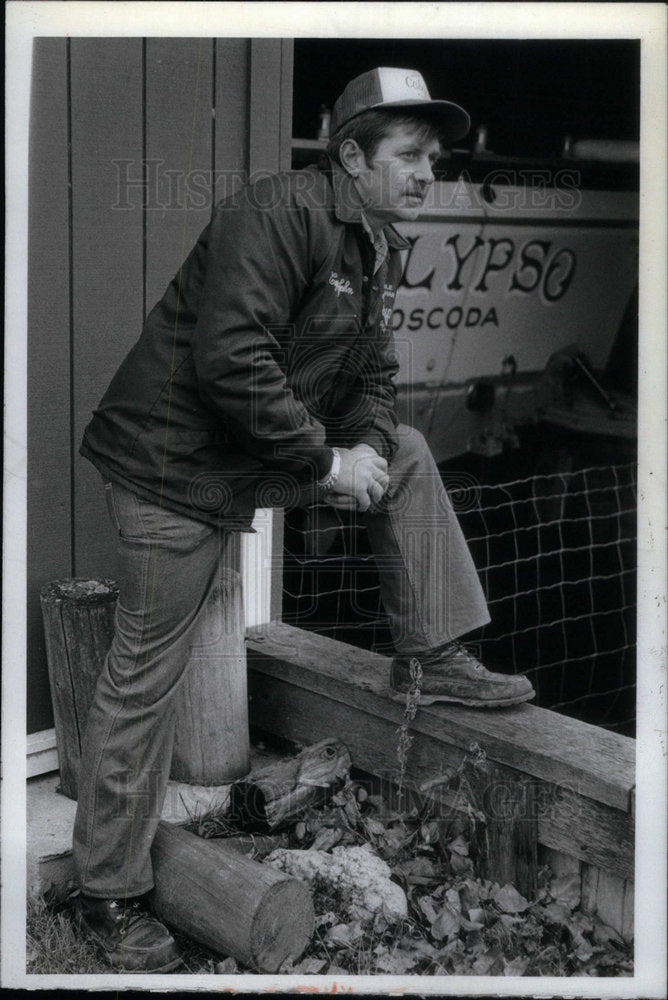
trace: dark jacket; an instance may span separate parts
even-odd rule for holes
[[[247,529],[257,506],[286,506],[295,501],[295,489],[327,475],[332,462],[331,445],[351,446],[364,440],[390,459],[396,447],[393,379],[398,367],[391,330],[392,306],[401,271],[400,249],[409,246],[391,226],[385,232],[391,252],[375,276],[373,247],[360,222],[360,209],[347,174],[328,161],[307,169],[265,177],[218,205],[209,225],[149,316],[140,337],[119,368],[85,432],[80,451],[109,479],[118,481],[145,498],[200,520]]]

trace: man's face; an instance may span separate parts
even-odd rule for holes
[[[435,139],[421,140],[417,137],[418,130],[407,126],[395,126],[392,132],[382,139],[370,165],[361,157],[362,165],[356,178],[357,188],[362,198],[366,217],[372,226],[377,228],[390,222],[415,220],[420,212],[425,196],[434,179],[433,167],[441,154],[439,142]]]

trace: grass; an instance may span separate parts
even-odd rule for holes
[[[73,919],[73,909],[70,901],[63,903],[39,896],[34,896],[28,899],[27,916],[27,974],[72,974],[109,972],[109,966],[100,955],[97,947],[77,931]]]
[[[38,896],[29,897],[27,911],[27,956],[26,973],[31,974],[109,974],[110,968],[100,947],[79,930],[76,925],[74,909],[74,900],[71,896],[62,901],[52,894],[46,897]],[[175,938],[183,952],[184,960],[182,965],[173,972],[181,974],[212,974],[218,971],[223,956],[215,955],[182,935],[175,933]]]

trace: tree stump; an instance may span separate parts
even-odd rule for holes
[[[118,587],[112,580],[64,579],[51,582],[43,587],[40,594],[60,773],[61,792],[71,798],[76,798],[80,756],[88,713],[97,680],[113,637],[115,609],[118,597]]]
[[[175,748],[171,777],[177,781],[206,786],[228,784],[247,774],[250,766],[243,611],[240,574],[225,565],[190,630],[186,652],[191,663],[175,696],[178,700]],[[62,792],[71,798],[76,798],[80,758],[87,717],[97,681],[112,641],[118,588],[112,580],[61,579],[48,584],[40,591]]]
[[[178,781],[207,786],[227,784],[245,776],[250,768],[250,758],[244,616],[240,573],[223,566],[193,626],[188,668],[183,684],[177,693],[176,731],[170,778]]]
[[[272,868],[250,860],[227,846],[223,840],[205,840],[179,827],[160,822],[152,848],[152,857],[155,885],[149,897],[152,908],[159,917],[198,942],[220,954],[233,956],[245,965],[259,972],[274,973],[287,958],[297,959],[305,949],[314,931],[315,917],[310,893],[305,884]]]

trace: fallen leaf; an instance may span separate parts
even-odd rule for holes
[[[481,929],[467,931],[464,939],[467,952],[473,955],[480,953],[484,950],[485,946],[484,938],[481,933]]]
[[[414,967],[421,956],[409,954],[399,948],[390,951],[385,947],[379,954],[377,951],[376,964],[376,968],[381,971],[390,974],[401,975]]]
[[[460,834],[458,837],[448,843],[448,849],[452,852],[454,852],[463,856],[468,856],[469,852],[469,846],[466,840]]]
[[[319,850],[328,851],[342,839],[343,832],[339,829],[335,829],[327,827],[323,827],[318,832],[311,847],[312,850]]]
[[[553,902],[539,908],[538,914],[547,918],[550,922],[563,925],[568,926],[571,919],[571,913],[569,908],[564,904],[560,902]]]
[[[592,946],[583,937],[578,944],[575,954],[579,961],[586,962],[590,960],[594,954]]]
[[[495,948],[490,950],[476,960],[472,967],[472,971],[477,975],[486,975],[490,973],[492,968],[500,958],[500,952]]]
[[[591,915],[577,911],[571,915],[571,925],[580,933],[590,934],[592,932],[594,925],[594,921]]]
[[[350,942],[348,936],[348,924],[340,923],[328,928],[325,938],[328,943],[347,946]]]
[[[328,911],[320,915],[316,916],[315,923],[316,928],[318,928],[329,924],[333,924],[339,919],[336,913],[332,911]]]
[[[393,870],[403,876],[409,884],[427,884],[435,879],[437,875],[437,868],[435,864],[431,859],[423,857],[419,857],[403,861],[394,866]]]
[[[433,945],[422,938],[419,939],[410,942],[409,949],[415,952],[418,957],[422,958],[427,957],[434,960],[441,952]]]
[[[359,921],[354,921],[349,924],[341,923],[335,925],[328,930],[326,936],[326,940],[331,943],[345,946],[349,946],[353,944],[363,936],[364,932]]]
[[[350,825],[355,826],[360,822],[361,816],[355,800],[349,800],[342,806],[343,815]]]
[[[384,825],[380,822],[371,818],[365,818],[365,825],[367,832],[373,835],[378,836],[384,835],[386,831]]]
[[[464,909],[468,910],[479,906],[481,899],[481,889],[475,880],[469,877],[464,880],[460,888],[460,894]]]
[[[386,847],[392,854],[395,854],[408,844],[412,838],[412,833],[399,829],[396,830],[392,829],[385,832],[383,840]]]
[[[484,929],[484,923],[480,922],[474,921],[469,920],[462,916],[460,916],[460,927],[465,930],[470,931],[476,931]]]
[[[420,829],[420,835],[423,841],[427,843],[433,843],[438,841],[439,837],[439,831],[438,824],[435,820],[427,823],[423,823]]]
[[[221,975],[226,975],[235,974],[237,971],[237,965],[236,961],[232,956],[228,956],[222,961],[216,963],[214,967],[214,973]]]
[[[419,907],[425,915],[429,923],[431,924],[435,922],[438,916],[438,911],[432,897],[430,896],[426,896],[421,898],[418,902]]]
[[[472,867],[470,859],[462,855],[455,853],[450,854],[450,866],[454,874],[461,874],[466,871],[470,871]]]
[[[468,917],[470,921],[477,923],[484,924],[484,920],[485,912],[483,908],[477,907],[473,907],[468,910]]]
[[[528,964],[528,960],[518,957],[510,961],[504,960],[504,976],[523,976]]]
[[[431,925],[430,931],[433,937],[437,940],[448,939],[457,935],[460,927],[460,920],[458,914],[446,903],[436,919]]]
[[[621,946],[625,943],[619,934],[611,927],[602,923],[597,923],[594,928],[593,933],[593,939],[595,943],[606,945],[611,942]]]
[[[512,885],[507,884],[495,892],[492,897],[502,911],[506,913],[522,913],[531,905]]]
[[[555,901],[562,903],[572,910],[579,905],[581,898],[581,889],[580,876],[575,874],[571,874],[553,880],[550,884],[549,890]]]
[[[327,963],[326,959],[308,958],[294,966],[292,972],[296,974],[318,974]]]
[[[455,888],[451,888],[446,891],[445,896],[448,903],[457,914],[461,914],[461,902],[459,893]]]

